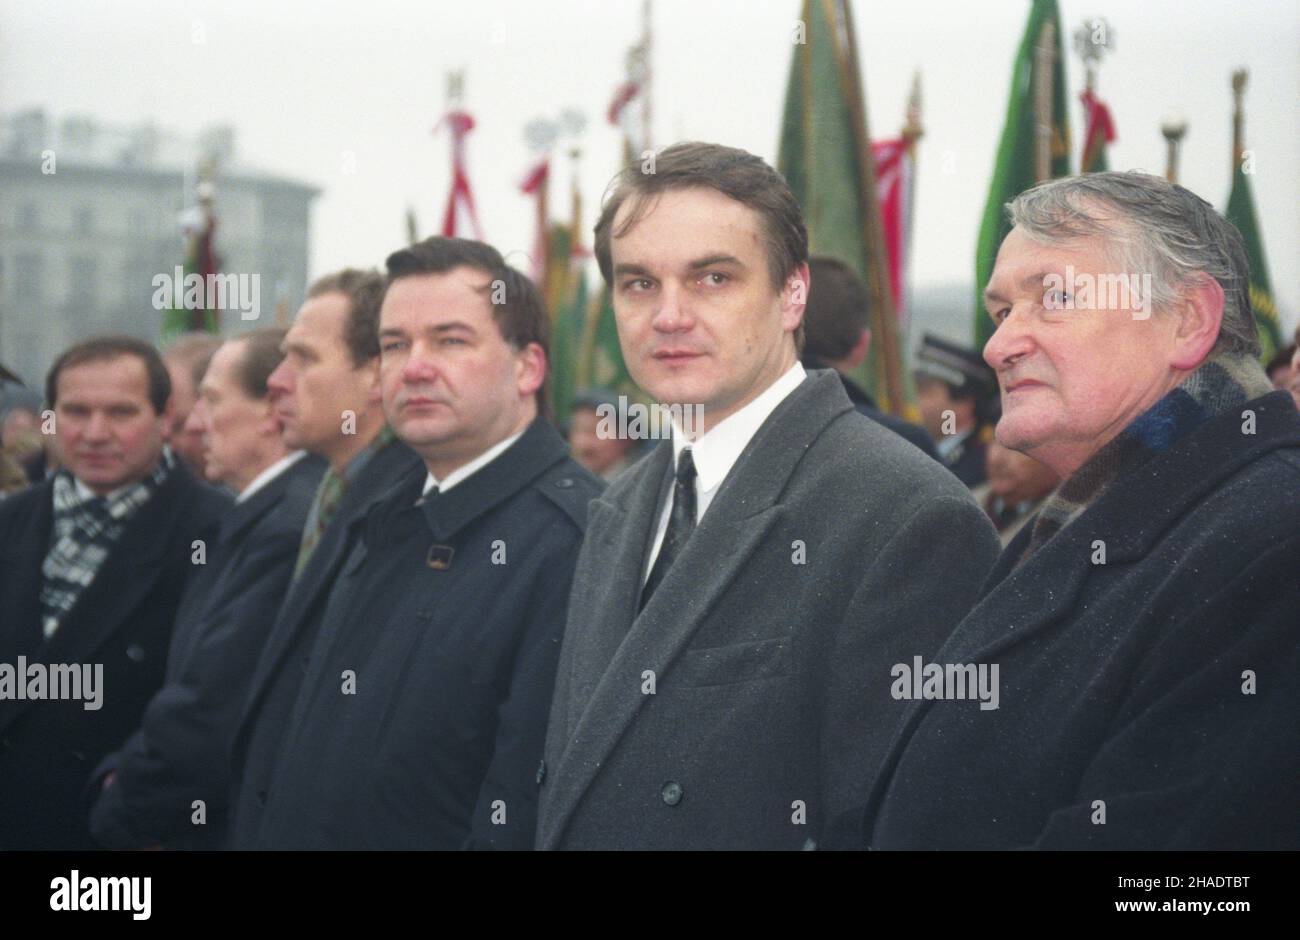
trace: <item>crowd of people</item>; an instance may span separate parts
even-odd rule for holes
[[[674,424],[666,441],[610,434],[601,416],[627,404],[601,388],[580,390],[565,429],[549,421],[549,316],[536,286],[484,242],[436,237],[393,251],[383,271],[346,269],[316,280],[288,329],[184,338],[163,350],[124,335],[88,338],[59,355],[40,394],[12,389],[4,401],[0,562],[0,849],[423,849],[1300,848],[1300,356],[1260,364],[1241,237],[1207,202],[1159,177],[1106,172],[1048,182],[1017,197],[985,298],[996,332],[981,352],[927,336],[917,356],[918,425],[882,412],[853,376],[869,351],[868,288],[842,260],[811,255],[800,208],[783,178],[759,158],[725,146],[681,143],[662,152],[651,175],[632,164],[616,180],[595,227],[595,255],[611,294],[630,375],[653,401],[701,409],[702,426]],[[1107,272],[1116,266],[1155,275],[1160,300],[1150,317],[1120,306],[1068,311],[1043,285],[1050,271]]]

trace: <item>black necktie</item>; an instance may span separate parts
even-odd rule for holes
[[[696,517],[695,468],[690,448],[684,448],[678,459],[672,496],[672,504],[667,528],[660,549],[641,594],[639,609],[643,609],[652,594],[664,577],[695,527]]]

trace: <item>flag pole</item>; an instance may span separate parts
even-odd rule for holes
[[[1248,78],[1248,70],[1244,68],[1233,71],[1231,83],[1234,101],[1233,124],[1233,173],[1241,165],[1244,151],[1244,95]]]
[[[1165,175],[1167,180],[1172,183],[1178,183],[1178,167],[1181,142],[1188,128],[1187,120],[1167,119],[1162,123],[1161,130],[1167,144],[1166,151],[1166,168]]]
[[[827,22],[840,26],[833,47],[845,96],[849,106],[859,167],[859,186],[863,217],[867,280],[871,295],[871,313],[876,361],[884,378],[886,401],[882,403],[884,410],[897,414],[903,411],[906,401],[902,380],[897,318],[888,276],[874,167],[874,157],[870,147],[866,108],[860,82],[861,71],[856,52],[856,38],[849,0],[822,0]]]
[[[1036,182],[1041,183],[1051,178],[1052,109],[1053,93],[1053,65],[1055,41],[1055,24],[1050,19],[1040,28],[1039,39],[1035,52],[1034,78],[1035,152],[1034,166]]]

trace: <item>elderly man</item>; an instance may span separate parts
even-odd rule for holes
[[[1257,359],[1259,348],[1247,293],[1248,265],[1241,237],[1207,202],[1163,179],[1136,173],[1098,173],[1043,184],[1010,203],[1013,229],[1002,244],[985,297],[997,329],[983,352],[999,376],[1004,406],[996,437],[1051,467],[1066,480],[1006,550],[978,602],[935,659],[943,674],[915,700],[898,703],[905,717],[866,808],[867,842],[877,848],[1042,848],[1207,849],[1300,847],[1300,577],[1300,417],[1284,392],[1272,392]],[[946,681],[963,665],[1001,672],[996,708],[958,699]]]
[[[170,847],[218,848],[225,830],[230,738],[260,653],[290,581],[307,513],[325,464],[285,445],[266,381],[282,359],[283,330],[260,330],[231,339],[219,347],[204,375],[186,426],[204,442],[206,477],[238,494],[234,508],[224,515],[219,536],[205,548],[203,564],[188,583],[178,611],[168,657],[166,683],[147,707],[139,730],[91,774],[102,791],[91,815],[91,832],[105,848],[128,849],[160,844]]]
[[[180,336],[162,350],[162,357],[170,377],[172,390],[167,407],[168,422],[166,439],[174,451],[199,478],[205,477],[205,450],[201,433],[194,426],[187,426],[188,418],[198,400],[198,389],[210,362],[222,342],[218,337],[203,333],[191,333]]]

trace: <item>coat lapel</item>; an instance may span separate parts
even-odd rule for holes
[[[1246,404],[1258,417],[1257,434],[1248,436],[1240,432],[1241,419],[1235,411],[1222,414],[1135,470],[1102,495],[1092,507],[1040,547],[1035,555],[1016,567],[1031,538],[1034,520],[1030,519],[1004,551],[984,587],[980,601],[960,623],[934,659],[939,663],[965,664],[996,661],[1005,651],[1077,612],[1077,598],[1098,566],[1093,560],[1099,542],[1104,544],[1106,567],[1136,563],[1150,551],[1162,535],[1205,496],[1242,467],[1275,448],[1300,445],[1300,418],[1284,393],[1271,393]],[[867,802],[866,823],[871,824],[897,763],[932,701],[916,700],[909,702]]]
[[[609,539],[594,557],[610,561],[590,563],[600,583],[582,585],[578,600],[571,604],[574,620],[588,634],[580,641],[586,652],[571,662],[572,711],[580,712],[556,770],[550,804],[540,835],[542,847],[554,847],[587,787],[649,697],[641,691],[648,670],[661,684],[677,657],[782,514],[780,498],[800,459],[829,423],[853,408],[834,373],[813,373],[772,412],[732,467],[709,509],[644,610],[635,615],[647,545],[657,519],[659,487],[645,486],[647,479],[663,481],[671,461],[671,447],[661,446],[628,501],[627,511],[621,515],[603,506],[597,520]],[[619,639],[606,667],[600,657]],[[620,639],[616,632],[630,621],[631,626]]]
[[[166,552],[178,550],[173,535],[179,509],[189,507],[188,491],[194,484],[178,462],[160,488],[135,514],[93,581],[80,597],[45,649],[46,662],[86,662],[110,635],[121,626],[123,621],[152,590],[167,563]],[[181,560],[188,569],[190,546],[185,545],[187,557]]]

